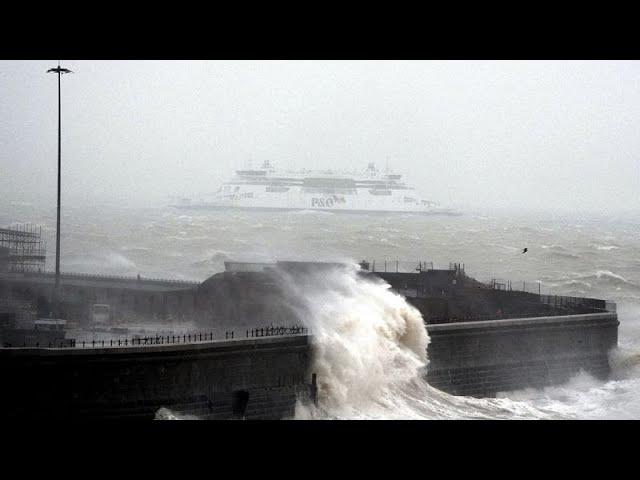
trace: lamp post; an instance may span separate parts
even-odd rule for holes
[[[61,68],[58,62],[58,67],[49,69],[47,73],[58,73],[58,160],[57,183],[57,212],[56,235],[56,265],[55,278],[54,303],[56,311],[56,316],[58,313],[58,294],[60,279],[60,223],[61,201],[61,74],[73,73],[71,71],[65,68]]]

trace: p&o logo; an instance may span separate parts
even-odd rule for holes
[[[344,197],[333,195],[328,197],[312,197],[311,202],[311,206],[314,207],[327,208],[331,208],[338,204],[343,203],[347,203]]]

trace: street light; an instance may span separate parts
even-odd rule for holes
[[[57,187],[57,213],[56,236],[56,261],[55,284],[55,291],[54,291],[56,314],[58,314],[58,292],[60,280],[60,222],[61,200],[61,75],[63,74],[72,73],[73,72],[65,68],[61,68],[58,61],[58,67],[49,69],[47,73],[58,73],[58,164]]]

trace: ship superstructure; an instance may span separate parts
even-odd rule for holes
[[[238,170],[233,178],[222,185],[210,198],[196,201],[189,199],[181,199],[175,202],[173,206],[185,208],[231,208],[285,210],[316,210],[354,212],[381,212],[433,214],[437,213],[452,214],[452,210],[440,207],[436,202],[420,198],[415,189],[403,182],[401,175],[379,171],[372,162],[363,173],[357,174],[342,173],[330,170],[318,171],[303,170],[299,171],[278,171],[267,161],[258,169]]]

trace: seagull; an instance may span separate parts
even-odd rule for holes
[[[524,248],[522,252],[522,254],[527,253],[528,252],[528,248]]]

